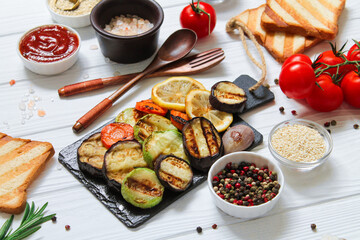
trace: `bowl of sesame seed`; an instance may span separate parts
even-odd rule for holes
[[[268,142],[268,147],[273,157],[281,164],[288,167],[300,170],[311,170],[323,164],[329,157],[333,148],[333,142],[330,133],[318,123],[304,119],[293,119],[284,121],[274,126],[269,135]]]

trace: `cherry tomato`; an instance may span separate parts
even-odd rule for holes
[[[332,111],[338,108],[342,104],[343,100],[343,93],[340,87],[332,82],[332,80],[330,76],[326,74],[321,74],[316,80],[321,87],[316,86],[311,93],[306,99],[307,103],[315,110],[322,112],[327,112]]]
[[[180,23],[183,28],[187,28],[192,30],[196,33],[198,38],[201,38],[207,36],[212,32],[215,27],[216,23],[216,14],[214,8],[210,4],[202,2],[195,2],[197,3],[192,2],[192,3],[185,7],[182,11],[180,15]]]
[[[351,105],[357,108],[360,108],[360,79],[359,75],[355,71],[351,71],[344,77],[341,83],[341,87],[343,91],[344,95],[345,101]]]
[[[312,61],[311,60],[307,55],[303,54],[295,54],[286,59],[282,66],[283,69],[288,63],[296,61],[305,62],[309,64],[310,65],[312,65]]]
[[[360,46],[359,42],[355,42],[355,43],[349,50],[347,55],[347,59],[351,61],[360,61],[360,51],[359,46]]]
[[[319,67],[323,68],[327,67],[321,63],[324,63],[330,65],[334,65],[343,63],[346,56],[344,54],[342,58],[341,55],[341,53],[337,53],[336,56],[332,50],[328,50],[330,51],[326,51],[321,54],[317,62],[320,63]],[[345,74],[350,71],[353,70],[354,66],[352,65],[346,65],[339,67],[339,74]],[[337,68],[335,67],[333,68],[331,68],[325,71],[326,72],[332,75],[337,73]]]
[[[312,90],[315,85],[315,81],[316,77],[313,68],[307,63],[298,61],[294,61],[289,63],[281,70],[279,78],[279,85],[283,93],[290,98],[301,99],[305,98],[310,95]]]

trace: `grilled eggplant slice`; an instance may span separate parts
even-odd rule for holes
[[[223,145],[222,140],[218,132],[214,126],[210,121],[203,117],[197,117],[192,119],[184,126],[183,131],[183,141],[186,153],[190,160],[192,167],[201,171],[207,171],[216,160],[223,155]]]
[[[161,156],[156,160],[155,165],[155,171],[158,178],[164,187],[176,192],[184,191],[191,185],[193,177],[193,173],[190,165],[185,160],[180,158],[173,155],[164,155],[166,156]]]
[[[221,81],[212,86],[211,90],[211,94],[209,98],[210,103],[215,109],[231,113],[239,113],[243,111],[245,106],[246,100],[247,100],[245,91],[232,82],[225,81]]]
[[[115,120],[115,122],[119,123],[121,122],[129,124],[134,127],[134,126],[138,120],[147,114],[147,113],[139,111],[134,108],[127,108],[118,114]]]
[[[104,156],[107,150],[103,145],[101,141],[101,133],[95,133],[85,140],[82,143],[78,149],[77,154],[78,164],[81,171],[90,175],[97,178],[103,178],[102,169],[104,160]]]
[[[145,160],[150,168],[154,167],[155,160],[161,155],[172,154],[181,158],[185,160],[185,161],[189,161],[185,153],[183,145],[182,134],[176,130],[168,130],[166,131],[155,131],[147,138],[143,144],[143,155]]]
[[[120,192],[121,190],[121,185],[126,175],[131,172],[134,168],[139,167],[147,167],[147,164],[144,159],[142,153],[141,145],[137,141],[131,140],[126,141],[120,141],[112,145],[105,154],[104,160],[103,171],[104,176],[108,180],[108,184],[114,189]]]
[[[137,207],[144,209],[153,207],[160,203],[162,199],[164,191],[164,188],[161,184],[154,171],[150,169],[144,168],[137,168],[130,172],[125,178],[121,187],[121,193],[124,199],[131,204]]]
[[[143,117],[135,124],[134,129],[134,134],[136,139],[142,144],[146,138],[150,136],[152,132],[157,131],[172,130],[176,130],[177,132],[177,128],[172,124],[170,120],[164,117],[154,114],[147,114],[147,115]]]

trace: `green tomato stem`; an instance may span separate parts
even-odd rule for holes
[[[192,3],[190,4],[192,9],[195,13],[199,14],[203,13],[207,15],[209,20],[208,23],[208,34],[209,36],[211,32],[210,28],[211,24],[211,15],[205,11],[206,10],[201,9],[199,5],[200,1],[198,1],[196,6],[195,8],[194,0],[192,0]]]
[[[339,69],[342,66],[352,64],[358,65],[360,62],[360,61],[352,61],[346,60],[342,63],[337,64],[333,65],[330,65],[325,63],[321,63],[321,64],[327,66],[324,68],[322,67],[315,70],[315,76],[318,77],[322,74],[327,70],[332,68],[336,68],[335,67]]]

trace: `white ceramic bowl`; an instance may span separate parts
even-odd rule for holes
[[[27,68],[33,72],[43,75],[53,75],[61,73],[65,71],[75,64],[78,58],[79,52],[81,45],[81,39],[79,34],[73,29],[67,26],[60,24],[45,24],[47,25],[43,25],[35,27],[24,33],[17,43],[17,52],[20,58],[23,62],[26,68]],[[72,32],[76,34],[79,40],[79,45],[75,52],[67,57],[58,61],[52,62],[37,62],[29,60],[22,56],[22,55],[20,51],[20,44],[23,39],[27,34],[36,29],[40,27],[48,26],[52,26],[55,25],[59,25],[66,28]]]
[[[311,170],[319,166],[325,162],[329,157],[332,151],[333,147],[332,137],[326,129],[319,124],[315,122],[303,119],[294,119],[290,120],[287,120],[280,123],[273,127],[269,135],[268,142],[268,147],[270,152],[277,161],[283,165],[294,169],[302,171],[306,171]],[[326,151],[323,157],[313,162],[297,162],[286,158],[280,155],[274,148],[271,142],[272,137],[275,132],[279,129],[289,125],[293,125],[298,124],[303,125],[318,131],[325,141]]]
[[[249,152],[235,152],[226,155],[222,157],[215,162],[210,169],[208,173],[208,186],[212,197],[214,201],[216,206],[226,213],[234,217],[250,219],[251,218],[256,218],[264,215],[268,212],[275,206],[279,199],[281,195],[282,191],[284,187],[284,177],[282,172],[275,162],[261,155],[255,153]],[[270,171],[277,171],[277,180],[280,184],[280,188],[278,194],[271,200],[265,203],[259,205],[251,206],[241,206],[232,204],[227,202],[218,196],[213,189],[212,182],[213,177],[219,172],[225,168],[226,164],[230,162],[238,164],[243,161],[253,163],[260,168],[266,166],[268,167]]]
[[[46,5],[54,21],[55,21],[58,23],[66,25],[74,28],[78,28],[85,27],[90,25],[90,12],[86,14],[77,16],[72,16],[62,15],[55,12],[53,10],[50,6],[49,3],[50,0],[44,0],[46,1]]]

